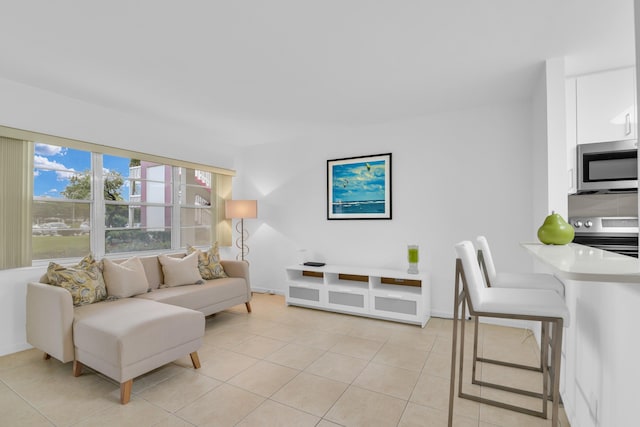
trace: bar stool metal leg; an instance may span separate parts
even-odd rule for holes
[[[461,289],[459,277],[464,274],[460,267],[460,260],[458,260],[456,266],[456,275],[454,300],[453,321],[452,344],[451,369],[450,376],[449,410],[448,417],[448,426],[452,427],[453,419],[453,404],[455,393],[455,380],[456,362],[457,346],[459,310],[460,303],[462,303],[464,308],[465,294],[464,288]],[[461,389],[462,384],[460,380],[459,390]],[[477,345],[477,335],[476,338],[475,345]],[[460,379],[462,378],[462,373],[460,373]],[[461,340],[464,341],[464,335]],[[462,353],[460,357],[462,361]]]
[[[560,397],[559,391],[561,358],[562,339],[563,327],[563,319],[558,319],[553,326],[552,333],[552,359],[552,390],[553,391],[552,398],[553,402],[552,411],[552,424],[556,426],[558,422]]]

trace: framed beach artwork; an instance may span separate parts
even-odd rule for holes
[[[391,153],[373,155],[329,160],[327,160],[327,216],[328,220],[341,219],[392,219],[391,164]]]

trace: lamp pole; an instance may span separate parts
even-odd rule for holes
[[[242,218],[240,219],[241,229],[241,233],[240,231],[241,237],[241,249],[240,247],[241,253],[241,260],[244,261],[245,261],[245,253],[244,234],[244,228],[243,224],[244,218]]]
[[[236,223],[236,231],[240,232],[240,237],[236,239],[236,245],[240,250],[240,256],[235,258],[249,263],[245,258],[249,253],[249,249],[244,242],[246,240],[244,234],[244,218],[257,218],[257,200],[227,200],[225,203],[225,217],[229,219],[240,219],[240,223]]]

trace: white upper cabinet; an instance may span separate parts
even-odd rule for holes
[[[631,139],[635,139],[637,134],[635,67],[621,69],[576,77],[576,99],[577,143],[581,144]]]

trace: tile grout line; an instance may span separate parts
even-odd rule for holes
[[[13,388],[7,383],[4,380],[0,379],[0,383],[1,381],[10,391],[10,392],[14,394],[23,401],[31,408],[44,418],[47,421],[52,425],[55,426],[57,425],[47,416],[28,400],[20,393]]]
[[[298,370],[298,373],[288,381],[282,385],[269,396],[259,405],[244,416],[236,425],[240,423],[256,411],[268,401],[291,408],[291,409],[319,418],[319,419],[316,425],[321,422],[326,414],[330,409],[330,408],[321,416],[316,415],[282,402],[277,401],[271,398],[304,372],[310,375],[316,376],[320,378],[327,378],[320,376],[305,371],[305,370],[315,362],[310,362],[304,369]],[[288,366],[273,362],[264,358],[261,358],[257,360],[292,369],[296,369]],[[266,355],[267,357],[275,353],[287,345],[295,343],[296,337],[293,340],[286,342],[284,346]],[[321,354],[314,360],[317,360],[321,357],[330,352],[330,349],[323,349]],[[304,347],[318,349],[310,346],[305,346],[304,344],[296,344]],[[239,373],[228,379],[230,380],[239,374]],[[267,337],[273,339],[275,338]]]

